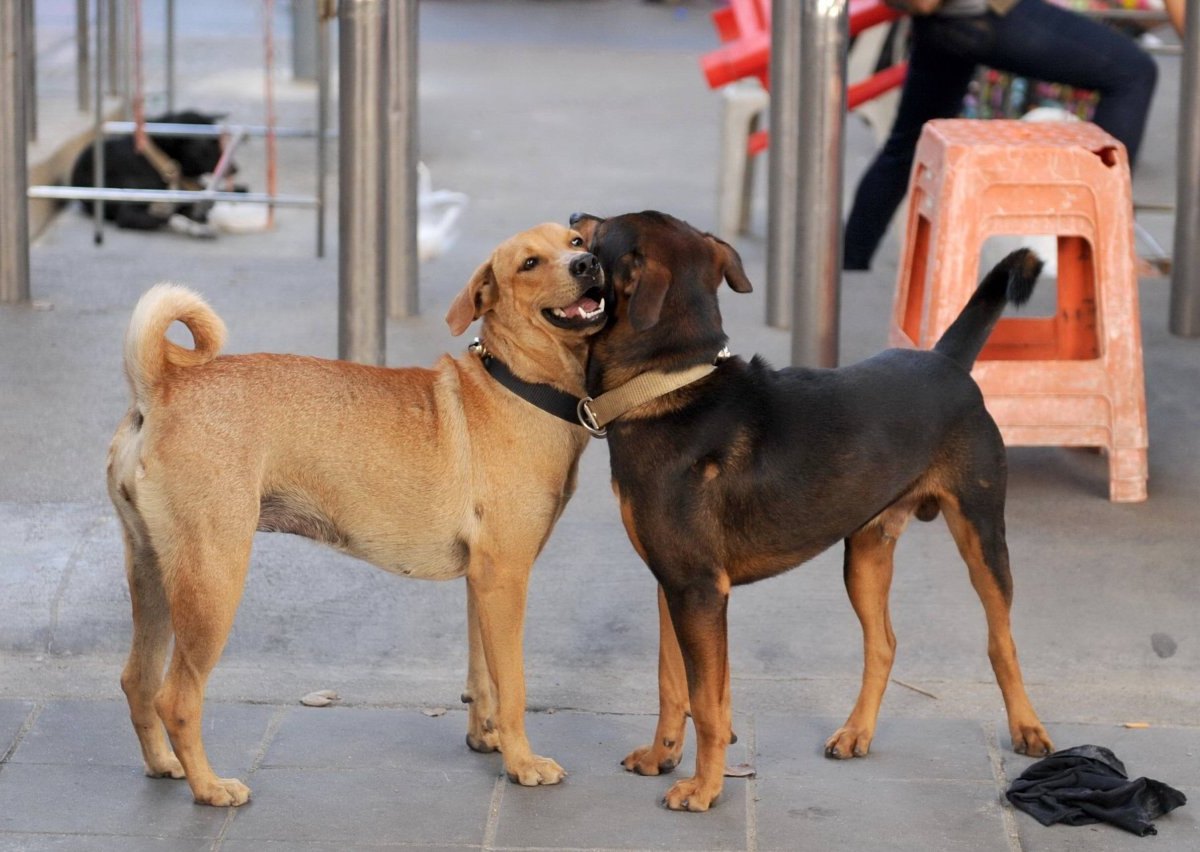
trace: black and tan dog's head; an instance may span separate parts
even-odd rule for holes
[[[606,318],[603,274],[595,256],[587,251],[583,234],[558,224],[546,223],[515,235],[498,246],[487,261],[481,264],[450,306],[445,319],[454,335],[462,334],[474,320],[483,317],[493,331],[528,342],[530,327],[543,333],[537,337],[559,341],[580,339],[599,331]]]
[[[725,242],[665,213],[646,211],[603,219],[590,214],[573,214],[570,224],[583,235],[603,268],[611,299],[611,320],[596,347],[628,350],[628,356],[656,362],[655,366],[667,366],[717,351],[725,344],[716,291],[724,280],[739,294],[752,291],[737,250]]]

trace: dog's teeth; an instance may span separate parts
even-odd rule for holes
[[[560,308],[553,308],[553,314],[559,317],[566,318],[566,313]]]
[[[598,304],[597,313],[602,313],[605,308],[605,300],[602,298]]]

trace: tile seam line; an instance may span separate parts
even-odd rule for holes
[[[45,651],[47,655],[55,655],[55,641],[60,619],[61,604],[70,582],[74,575],[82,552],[93,535],[107,519],[103,517],[96,517],[85,528],[68,558],[50,607],[48,630]]]
[[[1000,810],[1001,820],[1005,833],[1005,838],[1010,852],[1023,852],[1013,808],[1008,802],[1005,795],[1008,785],[1008,780],[1003,765],[995,723],[991,721],[984,721],[982,725],[994,779]]]
[[[758,852],[757,805],[757,767],[758,761],[756,727],[754,713],[747,718],[746,749],[750,761],[756,772],[747,779],[745,808],[746,828],[746,844],[747,852]]]
[[[508,782],[506,775],[503,771],[496,777],[489,800],[487,816],[481,846],[482,850],[496,850],[495,842],[498,831],[500,811],[503,803],[505,788]]]
[[[9,760],[19,747],[29,732],[33,727],[44,708],[46,703],[44,700],[38,700],[27,714],[11,745],[0,757],[0,767],[9,764]]]
[[[268,721],[254,758],[246,774],[247,781],[251,780],[263,762],[267,751],[277,735],[288,709],[286,706],[278,706]],[[211,848],[211,852],[219,852],[237,815],[238,808],[230,806]]]

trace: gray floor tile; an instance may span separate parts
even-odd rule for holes
[[[758,780],[757,825],[758,847],[760,851],[810,849],[885,850],[892,852],[1007,852],[1009,848],[1001,815],[1001,805],[993,782],[887,780],[866,782],[848,779],[838,783],[815,784],[793,778],[768,778]]]
[[[269,747],[262,764],[264,768],[355,769],[439,770],[473,772],[493,778],[503,765],[498,754],[483,755],[471,751],[465,744],[466,712],[454,710],[438,717],[430,717],[417,710],[336,707],[314,708],[298,707],[288,709],[277,734]]]
[[[0,852],[202,852],[211,848],[212,840],[187,840],[179,838],[148,837],[121,835],[45,834],[10,834],[0,833]]]
[[[34,706],[33,702],[17,700],[0,700],[0,757],[6,754],[11,747]]]
[[[335,852],[345,852],[349,847],[343,842],[309,842],[293,840],[282,841],[264,840],[240,841],[224,841],[221,846],[221,852],[259,852],[264,849],[270,852]],[[465,845],[410,843],[373,843],[360,842],[353,848],[376,850],[403,850],[403,852],[421,852],[425,850],[432,852],[465,852],[482,848],[479,844]]]
[[[536,752],[555,758],[570,774],[592,774],[611,775],[629,752],[650,742],[655,731],[656,717],[646,715],[594,714],[561,711],[552,714],[540,713],[527,716],[527,733]],[[694,764],[694,729],[689,721],[680,767],[689,771]],[[748,761],[745,738],[728,748],[727,764],[736,764]],[[745,732],[749,725],[741,717],[735,717],[734,730]]]
[[[216,836],[226,816],[227,810],[196,805],[185,780],[147,779],[139,768],[125,767],[9,763],[0,772],[0,833],[113,834],[131,832],[158,837],[181,838],[211,838]]]
[[[88,765],[142,768],[141,753],[129,719],[127,704],[123,701],[54,701],[47,704],[13,756],[12,763]],[[268,722],[275,710],[273,706],[211,703],[204,708],[203,737],[210,761],[218,774],[247,773],[257,755]]]
[[[983,726],[976,721],[929,719],[880,719],[868,757],[841,761],[824,758],[824,742],[841,725],[841,720],[761,714],[756,717],[757,764],[760,778],[776,775],[869,782],[888,779],[989,781],[993,778]]]
[[[254,797],[249,805],[239,809],[227,835],[230,841],[299,840],[339,844],[344,848],[362,844],[421,844],[474,845],[482,842],[496,775],[389,769],[366,769],[353,772],[334,770],[263,769],[250,779]]]
[[[583,849],[660,849],[729,850],[746,848],[746,780],[728,778],[718,805],[702,815],[669,811],[659,803],[665,792],[681,775],[646,777],[632,775],[615,766],[612,775],[583,774],[571,777],[556,787],[537,789],[510,785],[504,789],[495,844],[496,848]]]

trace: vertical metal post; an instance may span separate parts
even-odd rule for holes
[[[103,128],[104,118],[103,110],[104,90],[102,79],[105,62],[105,53],[104,49],[106,35],[110,37],[115,23],[108,20],[108,33],[105,29],[105,0],[96,0],[95,45],[95,73],[93,91],[94,104],[93,125],[93,185],[98,188],[104,186],[104,144],[105,140]],[[103,244],[104,201],[96,199],[93,203],[94,228],[93,241],[96,246]],[[107,11],[113,12],[111,2]]]
[[[22,25],[22,36],[24,43],[23,51],[25,66],[23,77],[25,86],[24,106],[25,112],[25,127],[28,141],[33,142],[37,140],[38,131],[37,110],[37,74],[36,17],[35,0],[15,0],[24,10]]]
[[[318,72],[318,0],[291,0],[291,46],[293,79],[309,81],[316,79]]]
[[[76,0],[76,85],[78,110],[85,113],[88,109],[91,101],[90,90],[90,54],[89,5],[88,0]]]
[[[385,351],[386,204],[386,133],[385,62],[387,30],[386,0],[340,0],[339,7],[339,358],[371,364],[383,364]]]
[[[768,323],[780,328],[791,315],[793,365],[831,367],[837,364],[838,345],[843,135],[845,105],[845,61],[848,32],[846,0],[772,0],[770,187],[767,272]]]
[[[107,39],[107,92],[111,95],[121,95],[120,76],[118,62],[120,51],[120,37],[119,28],[121,0],[97,0],[97,28],[102,30],[101,21],[107,20],[107,28],[105,32]],[[106,15],[101,12],[100,5],[107,3]]]
[[[388,151],[387,280],[389,317],[396,318],[415,316],[419,313],[418,210],[417,198],[418,114],[417,78],[418,74],[418,0],[389,0],[388,79]]]
[[[175,95],[176,85],[175,62],[175,0],[166,0],[165,19],[165,59],[166,65],[165,69],[166,83],[166,111],[170,113],[175,111]]]
[[[316,253],[318,258],[325,257],[327,194],[326,190],[329,113],[330,64],[329,46],[330,36],[329,22],[333,13],[328,3],[323,3],[314,10],[317,20],[317,70],[318,96],[317,110],[316,185],[317,208],[316,214],[317,240]]]
[[[1200,106],[1195,102],[1200,95],[1200,0],[1187,0],[1186,9],[1183,58],[1180,75],[1180,100],[1176,164],[1177,186],[1169,328],[1172,334],[1188,337],[1200,337],[1200,241],[1196,238],[1200,230]]]
[[[23,17],[22,4],[0,1],[0,303],[27,302],[30,298],[29,275],[28,209],[27,194],[28,183],[23,76],[25,72]]]

